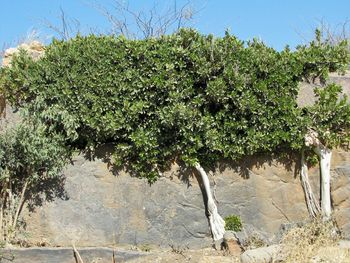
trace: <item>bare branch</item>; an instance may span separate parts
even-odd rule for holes
[[[56,25],[47,19],[41,20],[41,24],[48,28],[54,32],[61,38],[64,40],[67,40],[74,36],[80,32],[80,28],[81,26],[79,20],[67,17],[67,16],[61,6],[60,8],[60,16],[59,14],[60,25]]]
[[[130,7],[129,2],[125,2],[120,0],[114,0],[112,9],[103,6],[96,2],[90,4],[103,15],[105,16],[112,26],[111,34],[122,35],[128,38],[146,38],[159,37],[162,35],[178,31],[178,30],[186,25],[189,21],[193,20],[194,15],[198,13],[191,6],[191,0],[189,0],[179,8],[176,0],[174,0],[173,5],[167,6],[164,11],[160,10],[160,6],[155,1],[152,8],[147,11],[141,10],[135,10]]]
[[[349,40],[350,38],[350,19],[346,19],[345,21],[335,24],[328,23],[324,18],[319,18],[321,19],[316,19],[317,24],[317,28],[320,30],[321,34],[321,41],[329,43],[331,45],[335,45],[344,40]],[[294,30],[306,45],[314,36],[314,26],[309,28],[308,33],[295,29]]]
[[[327,41],[329,43],[334,45],[342,41],[350,38],[349,24],[350,20],[348,19],[343,22],[337,24],[333,26],[325,21],[323,18],[318,20],[319,26],[323,39],[323,41]]]

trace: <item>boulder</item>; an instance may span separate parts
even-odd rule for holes
[[[259,263],[278,262],[282,262],[282,259],[280,255],[281,248],[280,245],[270,245],[272,246],[258,248],[250,250],[245,251],[241,256],[241,263]]]

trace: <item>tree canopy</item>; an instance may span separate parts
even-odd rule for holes
[[[307,45],[298,46],[293,52],[288,47],[279,52],[257,40],[244,42],[227,33],[222,37],[201,34],[190,28],[171,35],[141,40],[129,40],[121,36],[78,36],[67,41],[54,40],[46,49],[45,54],[40,60],[34,61],[23,51],[13,60],[11,67],[3,67],[0,72],[0,88],[12,105],[26,109],[28,115],[37,119],[45,125],[47,134],[64,134],[67,147],[85,149],[112,142],[115,146],[115,164],[127,165],[139,176],[146,177],[151,182],[157,179],[159,170],[165,170],[174,159],[178,159],[191,166],[198,162],[206,164],[225,158],[235,160],[245,156],[263,152],[272,152],[283,148],[300,149],[304,144],[304,135],[309,124],[315,122],[349,125],[349,111],[346,102],[342,101],[336,111],[338,117],[325,115],[322,110],[333,111],[322,103],[328,98],[333,98],[339,90],[338,86],[333,85],[318,92],[320,103],[309,109],[298,108],[296,100],[301,80],[326,80],[329,72],[343,72],[348,65],[349,55],[346,41],[335,45],[320,41],[320,36]],[[340,132],[347,133],[347,129],[342,128]]]

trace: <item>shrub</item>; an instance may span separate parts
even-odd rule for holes
[[[344,250],[342,251],[338,246],[338,242],[340,238],[340,235],[337,229],[335,222],[331,220],[327,221],[323,221],[321,218],[317,218],[304,225],[293,228],[286,233],[283,238],[281,243],[282,245],[282,252],[287,262],[297,262],[295,263],[311,262],[313,258],[318,257],[318,261],[315,258],[315,262],[349,262],[345,259],[348,259],[349,253]],[[322,253],[327,250],[329,252]]]
[[[47,137],[44,126],[23,123],[2,132],[0,138],[0,204],[1,208],[0,213],[1,222],[0,241],[11,242],[14,237],[17,229],[21,211],[26,203],[32,208],[39,204],[45,198],[50,201],[54,196],[63,197],[63,179],[61,176],[61,171],[69,159],[69,152],[63,143],[61,136]]]
[[[242,223],[240,217],[236,215],[231,215],[227,217],[225,217],[225,230],[234,231],[236,232],[241,231],[242,227]]]
[[[159,170],[166,170],[174,159],[178,159],[193,167],[196,162],[207,164],[216,162],[219,158],[238,159],[244,156],[262,152],[272,152],[282,148],[300,148],[303,144],[303,119],[296,103],[300,80],[304,78],[326,77],[328,72],[343,71],[349,59],[345,43],[333,46],[314,41],[293,51],[288,48],[279,52],[256,40],[246,43],[227,33],[223,38],[202,35],[190,28],[172,35],[140,40],[128,40],[123,37],[103,36],[78,36],[68,41],[54,41],[46,48],[45,55],[38,61],[33,61],[23,51],[15,58],[11,67],[0,69],[0,88],[13,105],[27,108],[30,114],[49,127],[48,131],[62,133],[66,139],[66,144],[81,149],[90,149],[100,144],[111,142],[115,145],[114,163],[128,166],[136,175],[148,178],[151,182],[157,179]]]
[[[14,106],[25,108],[30,119],[35,119],[44,127],[46,135],[60,135],[68,149],[90,150],[101,144],[113,143],[115,147],[113,157],[115,165],[123,165],[135,175],[147,178],[151,183],[177,159],[200,172],[208,199],[207,206],[211,224],[217,224],[211,231],[218,240],[224,231],[223,220],[217,214],[216,204],[210,194],[209,180],[202,166],[213,164],[223,158],[234,160],[253,154],[270,153],[286,149],[300,150],[304,145],[304,136],[308,126],[307,110],[298,108],[296,100],[300,81],[320,79],[323,83],[329,72],[343,72],[347,67],[349,60],[349,52],[345,41],[335,45],[320,41],[319,32],[316,39],[308,45],[298,46],[294,52],[287,47],[280,53],[257,39],[246,43],[227,33],[221,38],[203,35],[190,28],[171,35],[141,40],[129,40],[121,36],[78,36],[67,41],[54,40],[45,50],[45,55],[36,62],[23,51],[14,57],[10,67],[0,68],[0,90]],[[348,118],[342,121],[343,114],[333,120],[341,123],[343,136],[349,136]],[[339,89],[331,86],[330,90],[334,95]]]

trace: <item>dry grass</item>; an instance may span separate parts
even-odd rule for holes
[[[244,251],[258,248],[267,246],[266,242],[258,235],[260,234],[254,233],[253,235],[249,236],[249,238],[242,243],[242,246]]]
[[[333,220],[331,221],[324,222],[320,219],[316,219],[309,223],[308,223],[301,227],[294,228],[287,232],[283,238],[282,243],[282,252],[286,257],[285,262],[295,263],[316,262],[350,263],[350,253],[348,249],[341,248],[337,245],[341,237]]]

